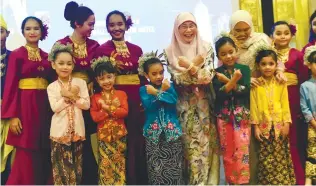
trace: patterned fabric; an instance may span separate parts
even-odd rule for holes
[[[126,184],[125,172],[126,170],[125,162],[126,140],[126,136],[125,136],[120,139],[116,141],[113,141],[109,143],[99,140],[98,143],[99,156],[99,160],[98,167],[99,165],[98,176],[98,184],[101,185],[122,185]]]
[[[70,146],[62,144],[52,141],[52,145],[51,158],[53,169],[53,174],[54,184],[57,185],[77,185],[81,184],[82,172],[82,149],[83,147],[82,142],[77,142],[73,143],[73,141]]]
[[[242,74],[242,78],[237,82],[237,89],[231,91],[227,93],[224,91],[225,87],[225,83],[220,82],[215,76],[213,80],[213,85],[216,93],[216,97],[215,110],[217,117],[229,122],[231,114],[234,114],[237,122],[240,122],[242,119],[247,118],[249,119],[250,112],[249,107],[250,80],[250,70],[248,66],[238,64],[234,64],[234,69],[240,69]],[[224,65],[216,69],[216,73],[217,72],[224,74],[227,78],[231,79],[231,75],[228,71]]]
[[[251,131],[251,128],[249,124],[249,120],[247,118],[238,122],[234,119],[233,114],[231,116],[231,121],[227,122],[219,118],[217,120],[218,129],[221,147],[221,152],[222,150],[225,172],[225,177],[228,183],[233,184],[244,184],[249,183],[250,174],[249,169],[249,147]]]
[[[270,83],[266,82],[264,78],[260,76],[259,80],[264,82],[263,85],[256,87],[251,89],[250,96],[250,114],[251,124],[258,124],[260,129],[265,137],[268,138],[273,123],[275,127],[275,133],[277,137],[279,136],[282,126],[283,128],[283,123],[292,123],[289,104],[287,85],[283,84],[277,83],[275,79],[272,79]]]
[[[308,141],[307,156],[308,156],[306,164],[306,168],[305,173],[306,171],[306,176],[307,178],[311,178],[316,179],[316,129],[311,126],[309,126],[308,131]]]
[[[259,185],[295,185],[296,181],[294,173],[294,170],[292,162],[291,157],[288,138],[283,139],[283,136],[276,137],[275,132],[273,124],[270,133],[269,138],[263,138],[263,142],[260,142],[259,162],[258,169],[259,169],[258,173]]]
[[[217,154],[218,148],[218,138],[215,124],[215,120],[210,113],[213,113],[212,107],[209,106],[213,104],[213,98],[208,97],[211,93],[208,87],[198,86],[200,87],[190,86],[188,87],[179,88],[177,92],[181,93],[178,101],[177,108],[180,122],[182,126],[185,150],[184,150],[188,176],[188,184],[218,184],[219,180],[219,155]]]
[[[152,141],[157,144],[159,140],[160,135],[164,132],[167,142],[175,141],[182,135],[182,131],[181,126],[179,122],[176,110],[177,94],[174,88],[174,84],[171,84],[169,89],[165,91],[161,91],[161,87],[157,87],[160,92],[155,96],[151,95],[147,93],[146,86],[140,87],[140,93],[142,104],[145,109],[146,120],[143,129],[143,135],[148,139]]]
[[[154,143],[150,139],[146,139],[146,147],[147,163],[147,167],[149,179],[149,185],[184,185],[183,174],[183,148],[182,143],[180,138],[175,141],[168,142],[165,138],[164,134],[160,136],[158,144]]]

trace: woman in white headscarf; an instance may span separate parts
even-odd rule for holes
[[[166,60],[168,61],[168,69],[172,76],[172,80],[175,82],[177,92],[179,96],[177,107],[179,118],[183,131],[185,149],[185,156],[188,184],[192,185],[199,184],[219,184],[219,155],[217,154],[218,140],[213,114],[214,106],[214,94],[213,87],[209,85],[214,74],[214,69],[213,60],[214,56],[211,44],[202,40],[199,34],[195,18],[191,13],[185,12],[179,14],[175,20],[173,34],[171,44],[164,51]]]
[[[238,63],[248,65],[252,71],[252,76],[251,83],[253,87],[261,83],[257,81],[256,77],[258,77],[258,73],[255,67],[255,52],[258,47],[265,45],[272,46],[272,41],[267,35],[263,33],[259,33],[255,32],[253,26],[252,17],[248,11],[244,10],[238,10],[232,14],[230,21],[230,34],[235,38],[236,44],[238,47],[238,54],[239,56]],[[279,62],[278,65],[277,78],[280,82],[284,82],[286,79],[283,73],[284,69],[284,64]]]
[[[257,78],[259,75],[255,67],[255,53],[258,47],[265,45],[272,46],[272,42],[270,38],[266,34],[262,33],[256,33],[253,27],[252,16],[247,11],[243,10],[238,10],[232,14],[230,21],[230,29],[231,29],[230,33],[235,39],[236,44],[238,47],[238,54],[239,56],[238,63],[243,64],[249,66],[252,72],[251,85],[256,86],[262,83],[257,80]],[[254,185],[258,183],[257,174],[258,169],[257,168],[258,159],[259,145],[253,134],[252,135],[250,145],[250,184]],[[286,79],[283,73],[284,69],[284,65],[282,62],[278,62],[277,78],[279,82],[283,82],[287,80]]]

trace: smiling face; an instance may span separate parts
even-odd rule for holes
[[[292,38],[292,35],[289,26],[286,25],[286,24],[283,24],[275,26],[275,31],[274,29],[273,35],[274,43],[277,48],[281,48],[288,47],[290,42]]]
[[[67,52],[62,52],[58,54],[57,53],[56,59],[52,64],[53,69],[55,69],[57,74],[60,79],[65,80],[65,79],[68,80],[71,74],[74,67],[74,64],[73,59],[71,54]]]
[[[23,29],[23,34],[27,42],[28,43],[32,43],[30,44],[36,43],[40,40],[41,36],[41,29],[40,25],[37,21],[33,19],[29,19],[25,24],[24,28]]]
[[[108,73],[104,72],[103,74],[97,77],[96,78],[97,81],[102,90],[107,91],[111,91],[113,88],[115,81],[115,74],[113,73]]]
[[[111,35],[113,40],[122,41],[124,40],[124,37],[126,29],[126,25],[121,15],[117,14],[114,14],[110,16],[108,26],[107,24],[107,29],[110,34]]]
[[[238,22],[234,27],[232,31],[232,35],[241,43],[244,43],[250,36],[251,32],[251,28],[246,22],[240,21],[242,22]]]
[[[191,21],[187,21],[183,23],[178,27],[178,29],[180,36],[181,40],[186,43],[188,44],[191,43],[196,36],[197,34],[197,27],[195,23]]]
[[[218,52],[218,56],[219,60],[221,60],[226,67],[232,67],[234,66],[237,59],[236,50],[234,46],[231,43],[227,42],[227,43],[220,47]]]
[[[94,15],[90,15],[88,18],[82,25],[76,24],[76,28],[81,35],[85,37],[90,37],[92,32],[94,29],[95,21],[95,17]]]

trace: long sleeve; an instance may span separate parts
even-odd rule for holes
[[[157,101],[158,100],[165,103],[172,104],[176,104],[177,102],[178,97],[173,85],[172,83],[170,87],[167,91],[165,91],[158,93],[157,97]]]
[[[284,84],[282,84],[281,95],[280,99],[281,103],[282,115],[282,120],[284,123],[287,122],[292,123],[291,119],[291,115],[290,110],[288,96],[287,86],[284,82]]]
[[[242,79],[241,84],[237,84],[237,89],[232,91],[234,92],[233,93],[237,95],[246,95],[248,94],[249,96],[250,86],[250,68],[247,66],[245,66],[245,67],[241,69],[242,77]]]
[[[257,99],[256,92],[257,88],[252,88],[250,92],[250,120],[251,124],[259,124],[259,115],[258,110]]]
[[[308,124],[311,120],[315,119],[312,114],[312,112],[309,108],[307,102],[306,103],[307,98],[305,90],[305,86],[303,85],[301,85],[300,90],[300,102],[301,110],[305,119],[305,120]]]
[[[216,94],[216,98],[219,99],[224,99],[232,95],[232,92],[231,91],[227,93],[225,91],[225,84],[220,82],[217,77],[216,75],[213,79],[213,86]]]
[[[3,99],[1,113],[1,117],[4,118],[15,118],[19,116],[18,109],[20,106],[20,98],[19,100],[20,91],[18,87],[19,82],[21,74],[21,69],[23,62],[23,58],[19,58],[19,52],[21,51],[17,51],[18,49],[17,50],[12,52],[9,58],[8,66],[6,74],[5,85]]]
[[[65,108],[69,106],[70,105],[66,103],[63,97],[58,94],[60,94],[58,90],[57,88],[56,90],[56,85],[55,87],[53,82],[47,89],[48,97],[52,111],[55,113],[58,113],[65,109]]]
[[[159,105],[159,103],[157,99],[153,96],[152,96],[147,93],[146,86],[142,86],[140,89],[140,95],[142,104],[144,108],[148,110],[149,109],[158,109]]]
[[[97,103],[96,97],[94,94],[91,98],[91,104],[90,113],[92,118],[94,122],[98,123],[103,121],[109,117],[108,113],[103,111],[99,105]]]
[[[128,113],[128,105],[127,96],[125,92],[122,92],[119,97],[120,105],[112,114],[113,117],[118,118],[125,119],[123,118],[127,117]]]
[[[88,110],[90,107],[90,101],[88,89],[85,81],[81,80],[83,81],[80,81],[80,98],[76,101],[75,106],[83,110]]]

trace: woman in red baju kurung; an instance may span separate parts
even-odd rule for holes
[[[16,153],[10,176],[6,184],[12,185],[29,184],[27,185],[40,184],[46,184],[51,174],[49,139],[50,117],[51,116],[46,88],[48,85],[48,79],[52,72],[50,63],[47,60],[47,53],[38,48],[38,42],[44,38],[47,31],[43,26],[42,21],[35,17],[27,17],[22,23],[22,32],[28,44],[13,51],[10,56],[8,66],[2,106],[2,118],[10,119],[10,129],[6,143],[16,148]]]
[[[66,4],[64,15],[66,20],[70,21],[70,25],[74,30],[71,36],[67,36],[64,38],[56,41],[64,45],[71,44],[73,47],[74,57],[75,61],[75,65],[72,76],[73,77],[81,78],[87,82],[90,94],[92,91],[92,86],[89,86],[93,79],[92,69],[91,69],[90,65],[94,52],[99,45],[97,41],[90,39],[89,38],[94,27],[95,21],[95,17],[93,11],[89,8],[84,6],[80,6],[74,2],[70,2]],[[96,133],[96,124],[92,120],[90,114],[90,110],[86,111],[83,111],[83,115],[85,123],[86,139],[83,143],[83,162],[82,183],[80,184],[97,185],[97,170],[98,170],[95,158],[93,154],[92,145],[94,145],[97,149],[97,141],[95,141],[95,144],[91,144],[91,140],[90,135]]]
[[[145,151],[144,147],[145,143],[144,138],[142,134],[142,130],[144,122],[144,113],[142,110],[139,92],[140,86],[146,84],[147,80],[138,76],[138,60],[142,53],[142,49],[138,46],[124,40],[125,31],[131,26],[131,21],[130,17],[126,18],[122,12],[116,11],[112,11],[107,15],[106,22],[107,29],[112,37],[112,40],[110,40],[101,45],[96,51],[95,57],[108,56],[116,57],[116,60],[121,62],[118,69],[118,74],[116,78],[115,89],[125,91],[128,96],[129,113],[125,121],[128,133],[127,138],[127,176],[126,174],[127,184],[133,184],[131,185],[142,184],[147,184],[148,182]]]

